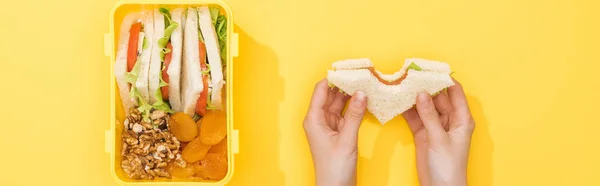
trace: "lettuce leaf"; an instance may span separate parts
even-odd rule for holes
[[[148,44],[147,37],[144,37],[142,47],[142,49],[147,49],[149,47]]]
[[[173,109],[172,111],[168,103],[164,101],[162,96],[161,87],[168,86],[168,82],[167,84],[163,79],[162,76],[163,75],[159,76],[159,87],[154,94],[157,100],[153,105],[152,103],[152,107],[158,110],[161,110],[166,112],[167,113],[173,113]]]
[[[142,114],[144,121],[150,121],[150,118],[149,118],[151,110],[153,107],[143,99],[141,95],[135,86],[132,86],[130,94],[133,97],[137,99],[138,103],[138,108],[137,108]]]
[[[209,91],[208,95],[207,96],[207,102],[206,109],[209,110],[215,110],[218,108],[212,104],[211,101],[212,91]]]
[[[424,70],[413,62],[411,62],[411,63],[408,67],[408,69],[412,69],[417,71],[421,71]]]
[[[220,51],[221,58],[223,62],[222,65],[226,65],[226,58],[227,54],[226,53],[227,33],[227,20],[225,16],[221,15],[219,15],[216,21],[215,25],[215,29],[217,34]]]
[[[168,27],[171,23],[171,17],[170,10],[167,8],[161,7],[160,9],[159,7],[159,12],[163,14],[167,19],[165,19],[165,27]]]
[[[171,51],[167,48],[166,47],[170,39],[170,37],[173,31],[178,25],[176,22],[172,22],[172,24],[170,24],[170,26],[165,29],[164,37],[160,38],[158,41],[158,48],[159,46],[161,51],[160,53],[161,61],[165,62],[164,61],[164,56]]]
[[[154,94],[157,100],[152,106],[154,109],[161,110],[167,113],[173,113],[173,109],[172,111],[168,103],[163,100],[162,97],[161,89],[159,87],[155,92]]]
[[[160,53],[161,61],[165,62],[164,61],[164,56],[171,51],[168,49],[166,47],[170,39],[170,37],[175,28],[179,27],[178,23],[175,22],[171,20],[171,16],[170,11],[166,8],[160,8],[159,10],[165,17],[165,27],[164,36],[158,40],[158,47],[160,47]]]
[[[214,7],[210,7],[209,9],[211,17],[213,24],[214,25],[216,25],[216,22],[220,12],[219,8]]]
[[[140,65],[139,64],[140,58],[138,58],[134,66],[130,72],[126,72],[125,75],[125,81],[133,85],[135,85],[135,84],[137,80],[138,74],[140,69]]]
[[[130,83],[132,85],[130,89],[130,97],[136,99],[138,106],[137,110],[138,109],[142,114],[143,118],[145,121],[149,121],[149,117],[152,106],[145,101],[142,97],[135,85],[135,84],[137,80],[140,68],[139,57],[131,71],[126,73],[125,76],[126,82]]]

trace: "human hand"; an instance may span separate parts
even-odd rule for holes
[[[328,82],[325,78],[316,84],[309,109],[303,123],[305,133],[307,137],[311,152],[316,176],[316,185],[321,186],[345,186],[356,185],[356,169],[358,152],[357,145],[358,131],[366,109],[366,98],[364,93],[360,92],[356,92],[351,98],[346,112],[342,116],[342,111],[346,102],[351,97],[342,93],[336,88],[332,89],[328,86]]]
[[[419,180],[421,186],[467,186],[466,172],[472,134],[475,126],[475,124],[469,109],[467,101],[461,85],[454,79],[456,85],[449,87],[447,91],[442,91],[432,99],[430,95],[424,92],[418,95],[416,107],[406,111],[403,115],[407,121],[415,139],[417,168]]]

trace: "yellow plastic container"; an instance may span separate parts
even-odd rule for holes
[[[237,154],[239,150],[239,142],[238,131],[233,129],[233,102],[231,98],[233,97],[233,58],[238,56],[238,34],[233,32],[233,16],[230,7],[221,0],[176,0],[172,1],[162,0],[125,0],[117,3],[113,8],[110,15],[110,33],[104,34],[104,54],[110,57],[111,89],[111,117],[110,130],[105,131],[105,152],[110,153],[110,168],[111,174],[115,181],[121,185],[222,185],[226,184],[232,177],[234,170],[234,154]],[[172,8],[179,7],[183,8],[202,5],[218,6],[227,18],[227,38],[226,83],[226,108],[227,116],[228,174],[221,180],[181,179],[174,178],[172,179],[159,178],[154,180],[135,180],[128,178],[120,167],[121,157],[120,153],[121,149],[121,134],[125,117],[120,98],[116,85],[116,81],[113,70],[118,41],[121,22],[125,15],[129,13],[151,8],[166,7]]]

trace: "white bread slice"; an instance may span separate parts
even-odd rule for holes
[[[195,8],[189,8],[187,12],[187,17],[185,23],[183,42],[183,59],[181,83],[183,100],[182,108],[183,112],[191,116],[194,116],[197,101],[204,88],[202,78],[200,65],[199,46],[198,17],[197,12]]]
[[[152,49],[157,45],[153,44],[153,43],[151,38],[147,40],[147,48],[143,49],[142,51],[140,63],[140,69],[136,83],[136,87],[140,93],[143,99],[147,101],[150,100],[149,94],[149,90],[148,81],[149,76],[150,60],[152,53]],[[143,18],[144,30],[146,37],[153,37],[154,26],[153,17],[153,11],[142,11]],[[142,42],[144,41],[139,41]]]
[[[215,106],[217,109],[221,109],[222,103],[221,90],[224,83],[223,76],[222,63],[220,55],[220,51],[217,36],[214,25],[212,24],[212,20],[210,12],[208,6],[203,6],[198,8],[199,20],[199,26],[205,41],[207,53],[208,61],[210,65],[210,69],[211,79],[210,85],[212,89],[211,100],[211,104]]]
[[[135,99],[131,98],[129,93],[130,91],[130,84],[126,80],[125,75],[127,72],[127,55],[129,44],[130,30],[132,25],[142,17],[139,13],[131,13],[126,15],[122,21],[119,33],[120,35],[118,43],[118,49],[116,55],[114,70],[121,99],[123,107],[125,111],[126,115],[129,115],[129,109],[137,105]]]
[[[423,71],[408,69],[406,78],[399,85],[387,85],[381,82],[367,69],[356,69],[334,70],[329,70],[327,78],[330,83],[346,93],[351,95],[358,91],[363,91],[367,97],[367,108],[378,120],[383,125],[398,115],[411,108],[416,102],[416,97],[420,92],[425,91],[432,95],[448,87],[455,85],[448,72],[438,72],[429,70],[446,70],[447,65],[442,65],[438,63],[434,63],[427,61],[420,61],[421,67]],[[337,65],[343,67],[346,65],[338,63]],[[404,67],[401,71],[407,71]],[[355,64],[347,64],[351,66]]]
[[[148,82],[149,80],[149,94],[150,98],[149,103],[152,104],[157,101],[158,98],[154,95],[159,87],[160,80],[159,79],[162,74],[161,72],[162,68],[162,61],[160,55],[161,50],[158,44],[158,40],[164,36],[165,25],[164,22],[164,16],[156,7],[154,10],[154,32],[152,36],[151,34],[152,39],[151,41],[154,46],[152,49],[152,53],[150,62],[149,75]]]
[[[171,45],[173,46],[172,51],[172,56],[167,72],[169,76],[168,88],[169,92],[169,103],[174,111],[177,112],[182,111],[181,90],[180,86],[181,76],[182,55],[183,45],[182,22],[185,21],[183,13],[183,9],[178,8],[171,11],[171,17],[172,21],[176,22],[179,26],[175,28],[171,35]]]
[[[350,69],[355,69],[364,68],[373,67],[372,63],[371,62],[368,58],[361,58],[357,59],[347,59],[338,61],[333,63],[332,65],[333,69],[337,70]]]

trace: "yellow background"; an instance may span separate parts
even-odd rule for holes
[[[456,72],[455,76],[465,87],[477,124],[469,163],[469,184],[474,185],[600,185],[600,107],[598,70],[600,66],[599,2],[591,0],[565,1],[519,0],[492,1],[468,0],[449,1],[439,0],[360,1],[352,0],[319,1],[315,0],[293,1],[271,0],[227,0],[235,15],[235,32],[240,33],[240,57],[235,59],[235,128],[240,130],[240,154],[235,156],[235,172],[230,185],[311,185],[314,181],[312,163],[301,123],[315,82],[324,77],[332,61],[346,58],[369,57],[383,72],[392,72],[400,68],[405,57],[420,57],[449,62]],[[0,108],[2,131],[0,139],[1,154],[0,185],[115,185],[109,173],[109,156],[104,151],[104,131],[109,129],[109,87],[114,78],[109,75],[109,58],[103,55],[103,34],[108,32],[110,10],[117,1],[43,0],[1,1],[0,22],[1,99],[3,104]],[[382,127],[369,114],[360,130],[358,180],[360,185],[417,185],[411,134],[401,116]]]

